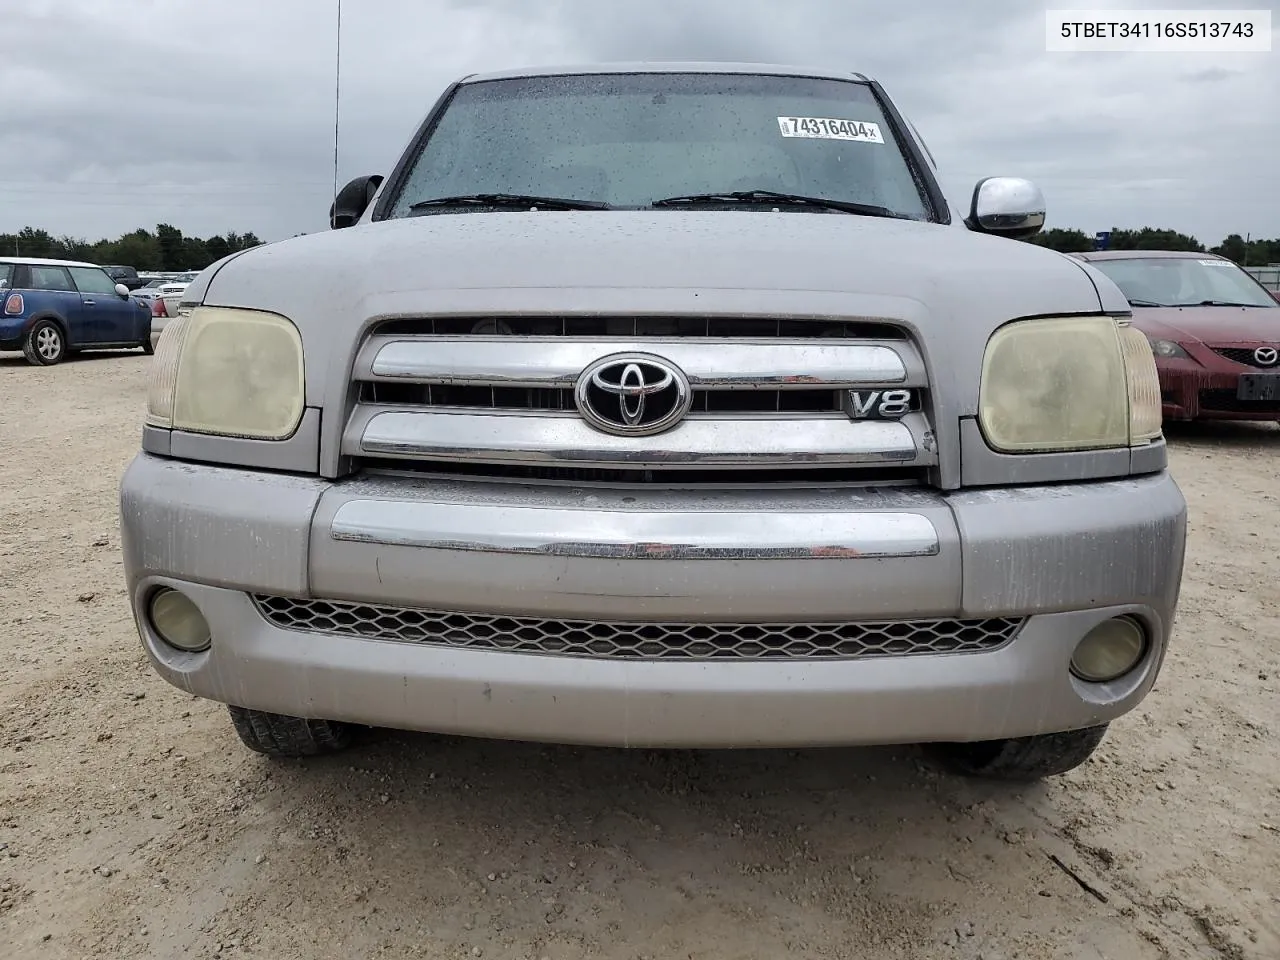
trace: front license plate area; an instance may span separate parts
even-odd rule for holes
[[[1266,402],[1273,402],[1280,401],[1280,374],[1245,374],[1240,376],[1237,392],[1237,399],[1243,401]]]

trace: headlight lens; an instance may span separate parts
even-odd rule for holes
[[[999,451],[1015,453],[1100,449],[1149,442],[1160,434],[1160,393],[1151,348],[1141,333],[1109,316],[1018,321],[1001,328],[991,338],[984,358],[979,400],[979,421],[988,442]]]
[[[1172,341],[1156,339],[1149,339],[1149,344],[1154,355],[1165,358],[1174,359],[1189,359],[1188,355],[1181,346]]]
[[[1138,330],[1127,324],[1122,324],[1118,327],[1126,372],[1130,418],[1130,445],[1137,445],[1150,442],[1160,437],[1162,432],[1162,398],[1159,378],[1151,346],[1146,337]]]
[[[284,317],[269,312],[200,306],[170,322],[162,333],[156,350],[149,389],[147,422],[151,425],[200,433],[273,440],[286,439],[294,433],[302,417],[305,398],[302,342],[296,327]]]

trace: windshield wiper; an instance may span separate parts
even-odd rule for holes
[[[1140,307],[1168,307],[1170,305],[1139,298],[1127,298],[1130,305]]]
[[[535,206],[566,210],[610,210],[609,204],[603,202],[577,199],[505,193],[487,193],[441,197],[419,201],[410,205],[409,211],[418,211],[436,207],[457,206],[530,207]]]
[[[747,204],[782,204],[826,209],[866,216],[901,219],[915,219],[885,207],[854,202],[763,190],[750,190],[696,194],[670,197],[654,201],[652,207],[670,207],[704,205]]]
[[[1255,307],[1266,306],[1261,304],[1246,303],[1220,300],[1204,300],[1197,302],[1172,304],[1172,306],[1179,307],[1211,306],[1218,307]]]

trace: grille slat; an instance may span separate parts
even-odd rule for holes
[[[835,660],[987,652],[1009,643],[1025,622],[1023,618],[953,619],[792,623],[709,623],[577,620],[450,612],[350,602],[254,595],[255,605],[266,620],[283,629],[386,641],[481,650],[619,660]]]

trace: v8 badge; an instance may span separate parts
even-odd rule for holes
[[[895,420],[917,410],[916,399],[913,391],[906,389],[891,389],[889,390],[846,390],[843,402],[844,410],[851,419]]]

